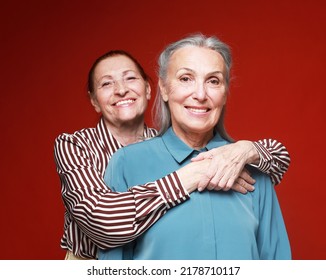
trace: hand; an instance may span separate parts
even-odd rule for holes
[[[256,163],[259,159],[259,155],[253,144],[249,141],[238,141],[238,142],[223,146],[200,154],[191,160],[195,162],[205,159],[211,159],[211,162],[205,174],[202,178],[198,185],[198,190],[201,191],[206,188],[209,190],[223,190],[227,191],[231,188],[236,191],[243,193],[254,190],[253,184],[255,183],[254,179],[250,177],[248,171],[243,171],[245,164],[252,163]]]
[[[249,191],[254,191],[255,187],[252,185],[256,182],[255,181],[251,176],[249,172],[244,168],[240,175],[235,181],[231,188],[232,189],[235,191],[245,194]],[[227,191],[226,187],[224,190]]]
[[[212,159],[203,159],[199,161],[195,161],[188,164],[176,171],[180,180],[182,183],[185,189],[190,193],[198,189],[199,183],[204,180],[203,179],[210,164],[211,160]]]

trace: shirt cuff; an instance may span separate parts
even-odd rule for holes
[[[176,172],[174,172],[156,181],[155,182],[156,185],[161,197],[167,206],[167,208],[170,208],[180,204],[190,198],[189,194],[185,189],[182,184]]]
[[[250,165],[255,166],[260,170],[264,172],[266,172],[270,169],[273,158],[272,156],[266,148],[266,147],[261,144],[257,142],[252,142],[254,146],[259,154],[260,158],[258,165],[252,164]]]

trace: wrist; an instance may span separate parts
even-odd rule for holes
[[[256,147],[252,141],[245,140],[241,140],[237,142],[246,152],[247,157],[246,158],[246,164],[255,164],[255,165],[259,164],[260,160],[260,155]]]
[[[208,178],[205,176],[211,161],[210,159],[205,159],[197,162],[192,162],[184,166],[178,170],[177,171],[178,176],[184,188],[189,194],[198,189],[199,183]]]

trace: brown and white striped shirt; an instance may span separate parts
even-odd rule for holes
[[[78,257],[87,258],[96,258],[98,248],[110,248],[122,245],[134,239],[145,231],[169,209],[189,199],[189,195],[180,182],[176,172],[170,174],[154,182],[150,182],[145,185],[134,186],[127,192],[120,193],[111,191],[104,183],[104,173],[111,157],[122,145],[117,141],[107,128],[102,118],[96,127],[83,129],[72,134],[63,133],[55,139],[54,155],[58,173],[60,177],[62,198],[65,206],[65,213],[64,232],[61,241],[61,247],[72,252]],[[290,161],[288,153],[285,147],[275,140],[267,139],[253,142],[260,155],[259,169],[270,175],[275,185],[279,183],[283,175],[287,171]],[[156,131],[145,126],[144,133],[145,138],[155,137]]]

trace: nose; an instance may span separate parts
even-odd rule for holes
[[[125,84],[123,80],[119,80],[115,82],[115,86],[114,91],[115,89],[115,94],[117,94],[121,96],[124,96],[128,91],[128,89]]]
[[[196,85],[193,95],[193,98],[199,101],[201,101],[201,102],[206,100],[207,98],[207,94],[205,84],[202,82],[198,82]]]

